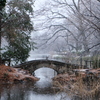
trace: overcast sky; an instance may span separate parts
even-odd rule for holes
[[[40,6],[43,6],[45,2],[46,1],[48,0],[35,0],[34,5],[34,10],[38,10],[38,9],[42,7]]]

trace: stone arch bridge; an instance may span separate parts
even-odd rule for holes
[[[79,66],[77,65],[72,64],[59,61],[55,60],[41,59],[37,59],[39,60],[34,60],[23,63],[19,65],[13,66],[16,68],[21,68],[29,71],[31,74],[36,70],[43,67],[51,68],[55,70],[58,74],[66,72],[74,68],[79,68]]]

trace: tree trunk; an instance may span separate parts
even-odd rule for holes
[[[1,30],[1,26],[2,22],[1,24],[2,16],[2,7],[0,7],[0,64],[2,64],[1,51],[1,33],[2,35]]]
[[[1,43],[2,31],[1,32],[2,26],[1,27],[2,24],[2,10],[5,6],[6,2],[6,0],[1,0],[0,3],[0,66],[2,63],[1,50]]]

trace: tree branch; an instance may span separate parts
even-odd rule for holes
[[[98,43],[89,48],[87,49],[89,50],[95,47],[100,45],[100,43]]]

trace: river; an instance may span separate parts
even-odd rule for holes
[[[41,79],[38,81],[34,84],[34,83],[30,85],[31,84],[17,84],[13,86],[10,86],[2,87],[2,91],[0,91],[1,95],[0,96],[0,100],[71,100],[71,98],[64,93],[58,91],[58,92],[51,88],[52,86],[52,78],[56,75],[58,74],[52,69],[43,67],[44,68],[37,69],[34,73],[35,76]]]

